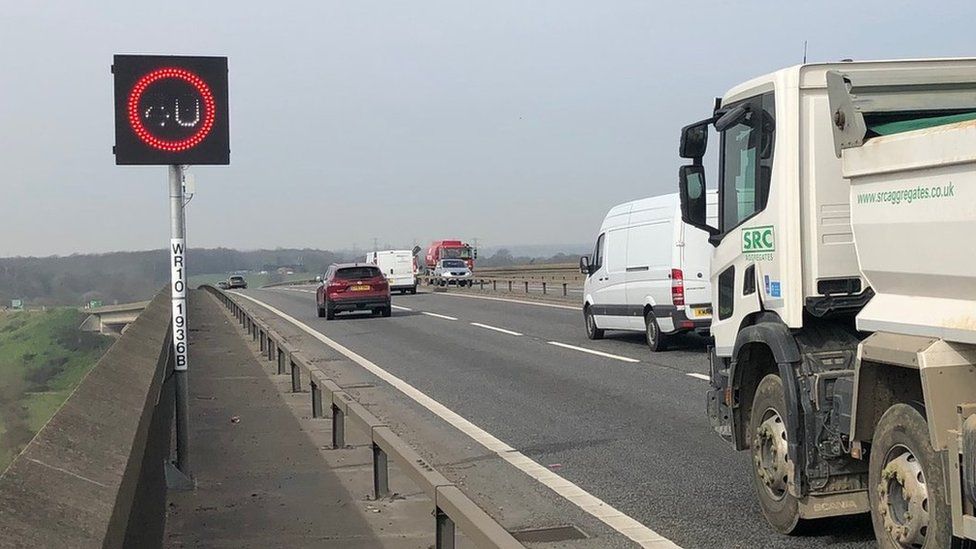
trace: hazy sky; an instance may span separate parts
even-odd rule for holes
[[[61,254],[164,247],[169,238],[166,168],[114,166],[111,62],[113,53],[227,55],[230,69],[231,166],[194,168],[198,193],[188,209],[188,241],[192,246],[346,248],[371,246],[372,238],[404,245],[436,238],[479,238],[482,245],[590,242],[609,206],[626,200],[675,191],[679,127],[708,115],[714,97],[740,81],[801,61],[803,39],[809,40],[809,60],[976,55],[975,2],[796,2],[506,1],[425,1],[191,2],[0,0],[0,256]]]

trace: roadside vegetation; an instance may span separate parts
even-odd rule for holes
[[[63,308],[39,311],[0,312],[0,471],[4,470],[36,433],[58,409],[85,375],[114,341],[112,337],[78,330],[85,316],[77,310]]]

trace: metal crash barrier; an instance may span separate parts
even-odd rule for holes
[[[424,492],[434,503],[436,549],[451,549],[455,548],[456,528],[480,548],[525,548],[522,544],[461,491],[456,485],[437,471],[384,422],[376,417],[315,366],[299,351],[293,348],[281,334],[253,315],[228,294],[211,286],[203,286],[227,308],[253,341],[257,341],[262,354],[268,361],[276,363],[278,374],[290,374],[292,392],[303,392],[306,386],[310,395],[309,402],[312,418],[326,419],[326,408],[332,424],[332,447],[336,449],[345,448],[345,429],[348,423],[369,435],[372,452],[373,494],[376,499],[389,496],[389,458],[394,459],[400,467]]]

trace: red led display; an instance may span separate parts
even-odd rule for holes
[[[214,124],[216,107],[212,92],[205,82],[195,74],[187,70],[178,68],[163,68],[152,71],[141,78],[134,86],[129,96],[127,112],[130,125],[138,137],[146,144],[157,149],[173,152],[183,151],[196,146],[208,135]],[[181,80],[192,85],[199,95],[203,105],[204,118],[202,122],[193,134],[186,138],[175,140],[162,139],[156,136],[145,126],[140,108],[140,101],[145,91],[155,83],[162,80],[174,78]]]
[[[116,140],[114,151],[117,164],[229,164],[229,125],[227,91],[227,59],[222,57],[147,56],[119,55],[114,57]]]

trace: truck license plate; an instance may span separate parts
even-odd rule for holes
[[[350,291],[368,291],[370,290],[370,286],[368,285],[355,285],[350,287]]]

